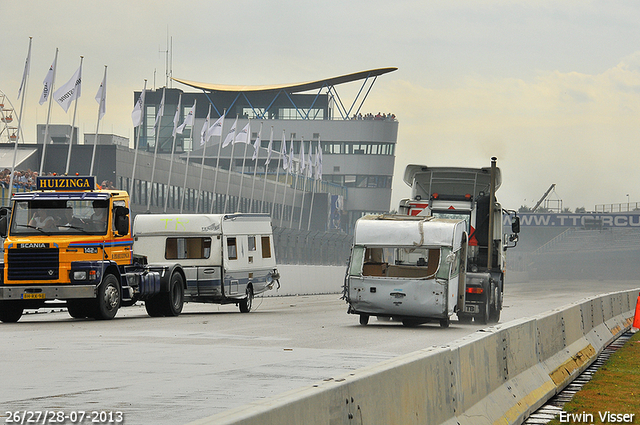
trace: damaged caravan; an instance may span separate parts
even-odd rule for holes
[[[348,313],[360,315],[360,324],[366,325],[371,317],[400,319],[404,325],[410,326],[437,320],[442,327],[448,327],[451,315],[464,305],[464,296],[467,240],[466,225],[463,220],[442,219],[431,217],[416,217],[384,214],[365,216],[355,223],[354,242],[346,276],[344,295],[348,305]]]

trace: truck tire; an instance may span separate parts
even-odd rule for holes
[[[94,309],[93,316],[96,320],[112,320],[116,315],[121,303],[121,299],[120,284],[117,278],[112,274],[107,274],[103,280],[99,287]]]
[[[450,318],[448,317],[444,319],[440,319],[439,323],[441,328],[448,328],[450,324]]]
[[[7,323],[14,323],[18,321],[21,317],[23,313],[24,309],[22,302],[18,301],[10,301],[4,300],[0,302],[0,321]]]
[[[171,277],[169,284],[169,291],[157,295],[145,301],[145,308],[149,316],[154,317],[159,317],[166,316],[170,317],[179,315],[183,309],[184,299],[184,281],[181,274],[177,272],[174,272]]]
[[[500,319],[502,306],[502,294],[499,287],[497,285],[494,289],[494,299],[492,303],[491,302],[489,321],[492,323],[498,323]]]
[[[478,323],[484,325],[488,323],[490,318],[491,302],[490,296],[488,296],[486,300],[479,306],[480,310],[480,315],[475,317],[474,320]]]
[[[169,292],[159,295],[165,298],[163,302],[163,312],[165,316],[170,317],[178,316],[182,311],[184,303],[184,282],[181,274],[175,271],[171,277],[170,283]]]
[[[365,314],[360,314],[359,319],[359,323],[364,326],[365,326],[368,324],[370,316]]]
[[[73,318],[79,319],[89,317],[91,310],[90,300],[83,300],[76,299],[72,300],[67,300],[67,307],[69,315]]]
[[[239,306],[240,312],[245,313],[247,313],[251,311],[254,296],[252,286],[248,285],[246,289],[246,298],[242,300],[239,302]]]

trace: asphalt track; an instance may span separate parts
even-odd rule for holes
[[[122,412],[125,424],[182,424],[259,399],[271,397],[285,391],[343,375],[352,370],[403,354],[435,345],[443,345],[481,329],[481,325],[452,322],[450,328],[443,329],[434,323],[409,329],[396,322],[371,320],[368,326],[359,325],[357,316],[346,314],[346,305],[337,294],[327,295],[257,298],[252,313],[242,315],[235,306],[187,304],[182,315],[174,318],[149,318],[142,306],[124,307],[113,321],[78,320],[70,318],[65,310],[25,315],[17,324],[0,324],[0,354],[2,358],[2,382],[0,386],[0,418],[6,424],[9,411],[36,411],[87,412],[83,423],[90,423],[90,412]],[[537,314],[590,296],[637,287],[638,281],[555,281],[511,284],[507,286],[501,323]]]

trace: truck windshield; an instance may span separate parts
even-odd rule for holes
[[[67,234],[81,234],[102,235],[106,234],[109,216],[109,200],[30,200],[28,201],[15,201],[13,208],[12,219],[10,231],[10,235]]]

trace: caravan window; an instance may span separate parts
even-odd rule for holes
[[[233,260],[237,259],[237,253],[236,238],[234,237],[228,237],[227,240],[228,259]]]
[[[255,236],[248,236],[248,251],[255,251],[256,249],[256,240]]]
[[[171,260],[180,259],[204,259],[209,258],[211,251],[211,237],[194,237],[190,238],[166,238],[165,255],[165,259]]]
[[[271,258],[270,237],[268,236],[262,236],[261,239],[262,257],[265,258]]]

